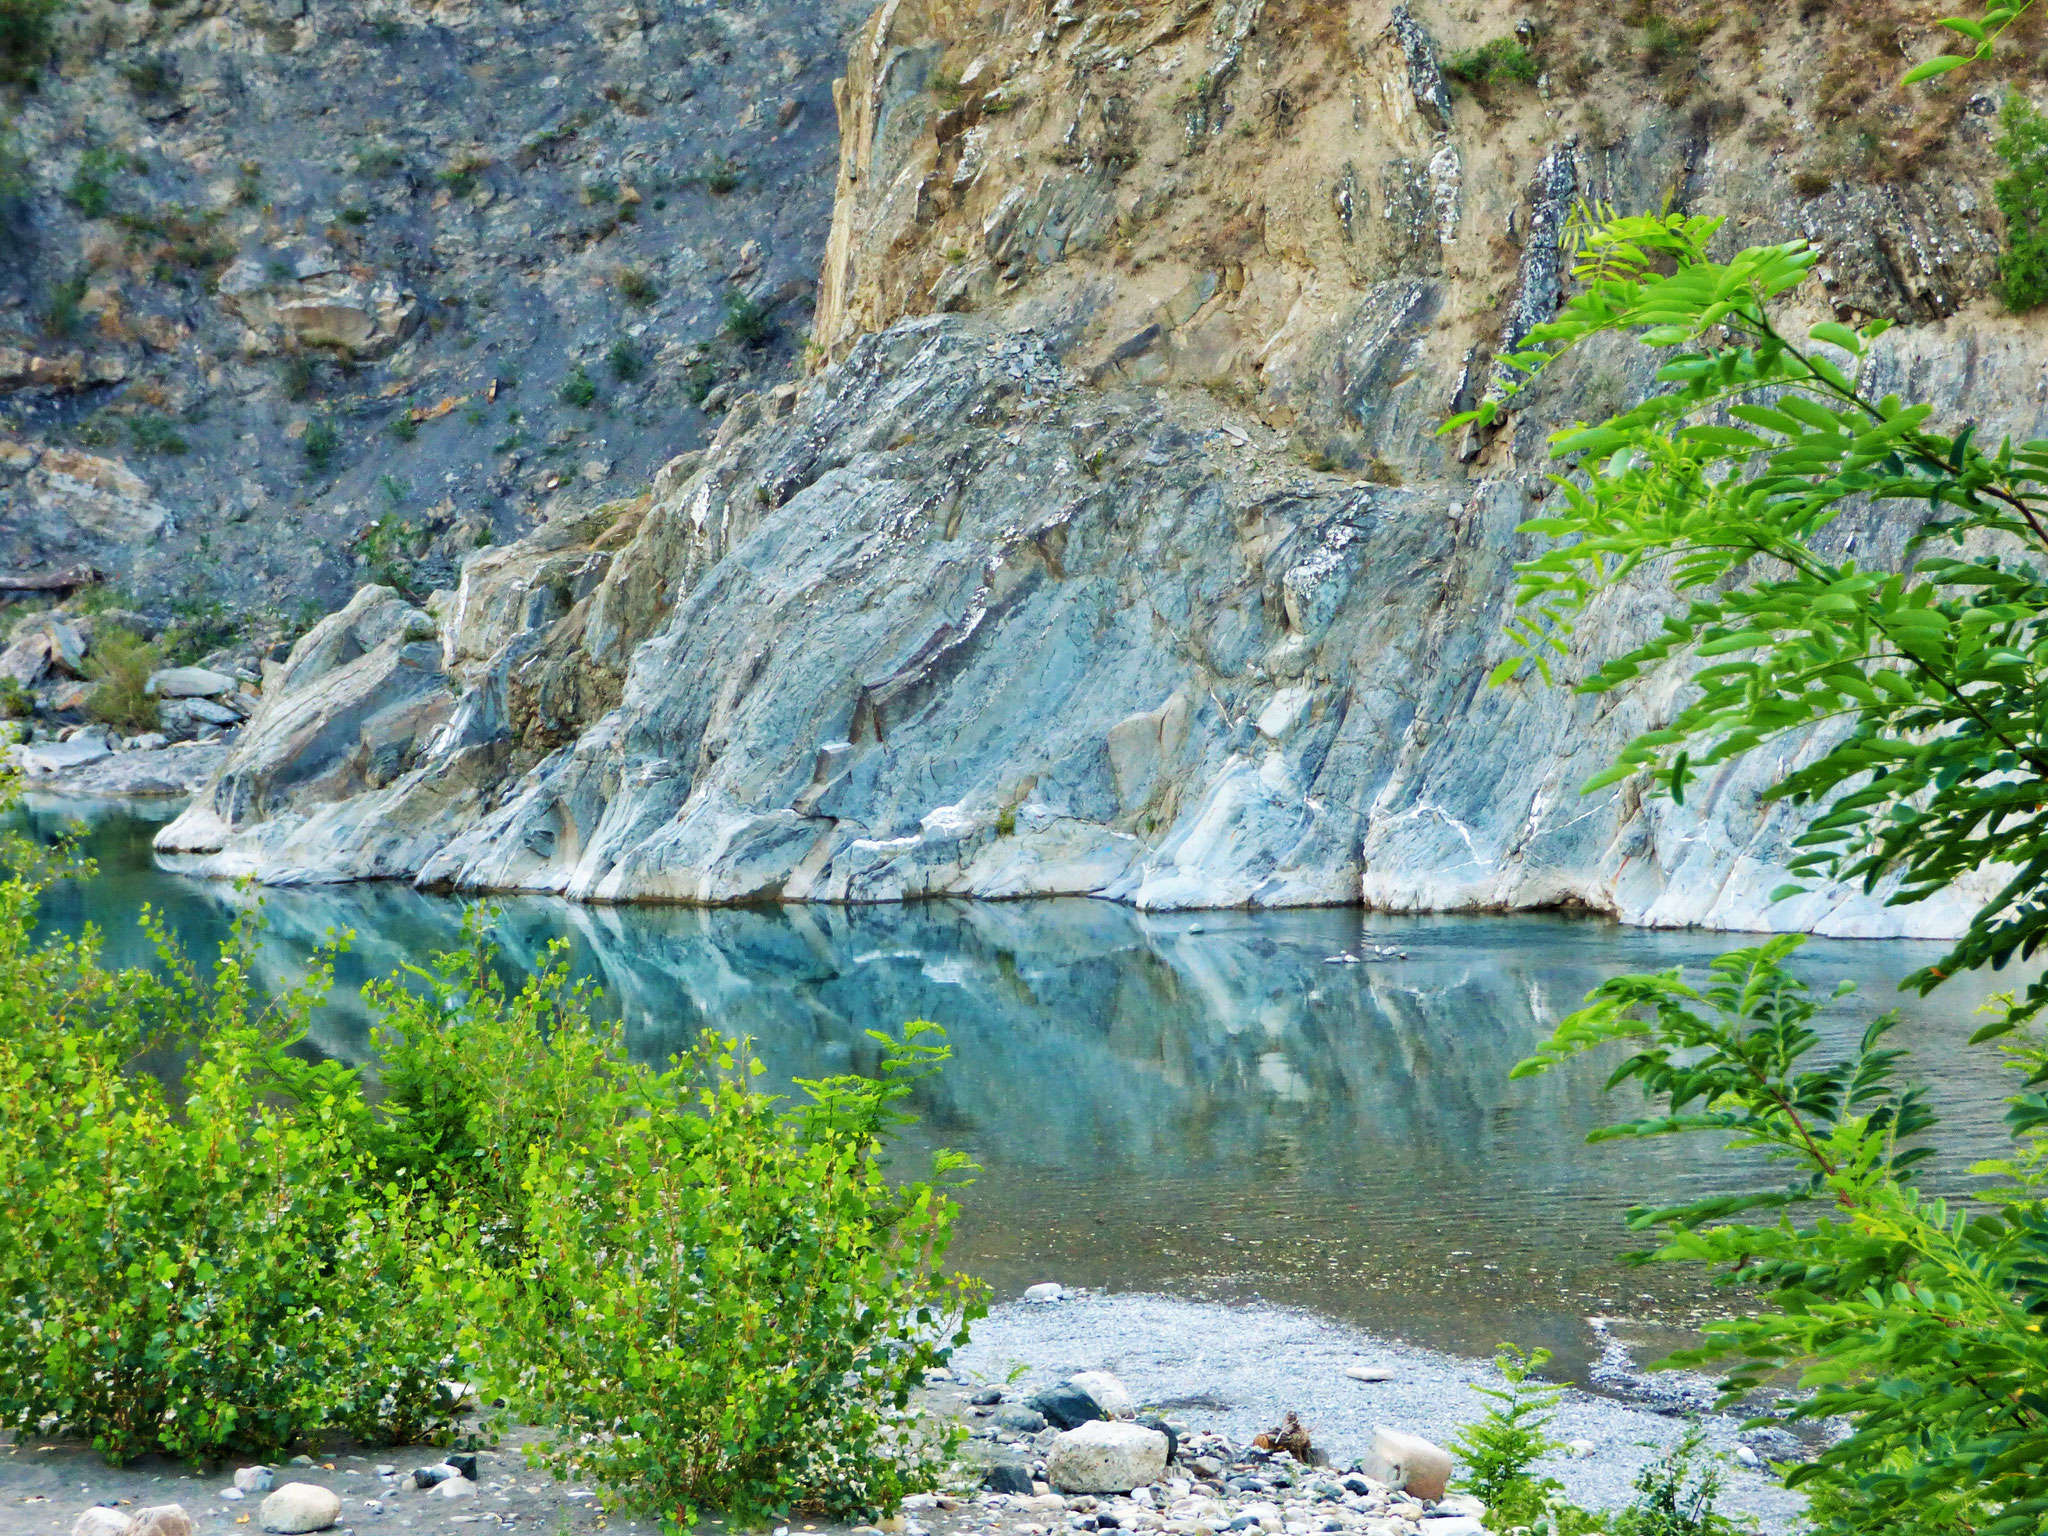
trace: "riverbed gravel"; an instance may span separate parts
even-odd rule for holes
[[[1126,1497],[1059,1497],[1040,1480],[1030,1493],[994,1494],[975,1489],[971,1472],[946,1496],[917,1498],[889,1528],[906,1536],[1072,1536],[1079,1531],[1222,1532],[1252,1516],[1267,1536],[1333,1530],[1385,1536],[1471,1536],[1469,1522],[1422,1518],[1437,1513],[1379,1489],[1347,1503],[1315,1490],[1364,1454],[1378,1425],[1446,1444],[1487,1406],[1475,1387],[1501,1384],[1492,1365],[1394,1342],[1309,1314],[1270,1306],[1197,1303],[1156,1296],[1066,1293],[1054,1302],[1007,1301],[976,1325],[973,1341],[924,1395],[931,1412],[960,1417],[976,1432],[969,1449],[976,1462],[1040,1465],[1053,1431],[1033,1428],[1025,1399],[1085,1371],[1110,1371],[1128,1391],[1141,1416],[1155,1413],[1184,1434],[1183,1455],[1155,1490]],[[456,1500],[412,1485],[411,1469],[443,1460],[443,1450],[327,1443],[296,1464],[277,1464],[274,1479],[331,1489],[340,1499],[340,1536],[474,1536],[473,1525],[562,1536],[634,1536],[655,1523],[602,1512],[590,1490],[555,1482],[524,1464],[521,1433],[477,1454],[474,1496]],[[105,1505],[124,1513],[175,1502],[193,1519],[193,1536],[254,1536],[262,1490],[240,1491],[232,1465],[207,1471],[153,1457],[112,1469],[79,1442],[29,1436],[0,1444],[0,1536],[67,1536],[84,1510]],[[1581,1505],[1625,1506],[1636,1471],[1684,1434],[1683,1419],[1575,1389],[1563,1397],[1550,1432],[1582,1450],[1541,1464]],[[1722,1508],[1776,1534],[1793,1526],[1803,1503],[1769,1476],[1738,1464],[1739,1421],[1711,1414],[1702,1420],[1710,1446],[1729,1456]],[[1253,1438],[1294,1413],[1335,1473],[1245,1459]],[[824,1536],[879,1536],[873,1529],[793,1520],[787,1530]],[[722,1536],[728,1527],[707,1519],[703,1536]],[[1195,1457],[1207,1457],[1213,1471],[1193,1470]]]
[[[964,1387],[1003,1383],[1007,1401],[1086,1369],[1113,1371],[1138,1402],[1192,1428],[1216,1430],[1241,1444],[1293,1411],[1309,1429],[1316,1448],[1341,1467],[1366,1451],[1376,1425],[1403,1430],[1445,1445],[1489,1406],[1474,1387],[1505,1384],[1492,1364],[1401,1344],[1325,1318],[1273,1306],[1199,1303],[1146,1295],[1069,1295],[1055,1302],[1005,1302],[975,1326],[973,1341],[953,1362]],[[1572,1388],[1561,1399],[1550,1433],[1563,1442],[1591,1442],[1590,1454],[1553,1457],[1540,1464],[1580,1505],[1614,1509],[1629,1503],[1636,1472],[1682,1438],[1688,1419]],[[1786,1528],[1805,1504],[1769,1474],[1734,1460],[1743,1441],[1740,1418],[1710,1413],[1699,1418],[1710,1448],[1728,1457],[1723,1508],[1753,1516],[1766,1531]],[[1389,1380],[1365,1382],[1345,1373],[1356,1366],[1385,1368]]]

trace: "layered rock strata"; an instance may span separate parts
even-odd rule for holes
[[[2048,335],[1984,302],[2000,237],[1988,198],[1990,129],[1973,96],[1920,108],[1844,22],[1727,24],[1683,6],[1682,63],[1637,20],[1592,13],[1519,26],[1508,10],[1263,4],[1007,7],[887,0],[855,43],[842,81],[836,214],[818,292],[819,374],[734,405],[710,447],[669,461],[643,495],[557,516],[527,541],[470,558],[457,588],[419,609],[372,588],[293,655],[354,653],[267,694],[219,779],[159,841],[203,871],[279,880],[403,878],[442,888],[553,891],[583,900],[768,901],[1092,893],[1149,908],[1360,902],[1396,910],[1586,906],[1639,923],[1936,936],[1956,931],[1970,896],[1901,909],[1848,889],[1772,904],[1795,824],[1758,796],[1811,739],[1723,770],[1678,808],[1625,787],[1577,793],[1633,734],[1666,720],[1686,681],[1674,667],[1600,700],[1528,684],[1486,689],[1528,540],[1514,532],[1547,492],[1546,432],[1626,405],[1650,387],[1648,354],[1620,345],[1574,357],[1489,435],[1440,437],[1443,418],[1501,383],[1492,360],[1555,310],[1565,282],[1559,239],[1576,199],[1725,211],[1731,241],[1809,237],[1824,253],[1808,316],[1888,314],[1904,322],[1872,364],[1881,383],[1993,428],[2040,436]],[[1649,574],[1587,615],[1569,671],[1653,634],[1671,598]],[[1854,64],[1879,81],[1856,99],[1897,127],[1886,161],[1802,106]],[[1539,78],[1454,89],[1444,59],[1484,41],[1523,48]],[[1863,513],[1829,535],[1867,563],[1903,560],[1911,523]]]

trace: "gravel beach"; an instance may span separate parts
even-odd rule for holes
[[[954,1363],[964,1381],[1002,1383],[1023,1366],[1006,1396],[1020,1396],[1078,1371],[1113,1371],[1137,1400],[1193,1427],[1219,1430],[1239,1443],[1296,1412],[1322,1451],[1341,1466],[1364,1451],[1376,1425],[1404,1430],[1447,1445],[1460,1426],[1481,1416],[1487,1403],[1472,1387],[1503,1385],[1493,1365],[1379,1339],[1356,1328],[1308,1314],[1270,1306],[1197,1303],[1147,1295],[1069,1296],[1053,1303],[1009,1302],[993,1308]],[[1684,1434],[1685,1420],[1574,1388],[1566,1393],[1551,1431],[1560,1441],[1591,1440],[1592,1455],[1554,1458],[1543,1466],[1583,1506],[1612,1508],[1629,1503],[1634,1473]],[[1723,1508],[1753,1515],[1767,1531],[1794,1523],[1805,1502],[1768,1475],[1733,1461],[1741,1421],[1725,1414],[1702,1419],[1710,1447],[1730,1454]],[[1391,1380],[1368,1383],[1345,1376],[1346,1367],[1362,1364],[1391,1367]]]
[[[1269,1306],[1197,1303],[1156,1296],[1067,1294],[1055,1302],[1003,1302],[976,1326],[973,1344],[956,1356],[951,1381],[933,1381],[925,1397],[929,1411],[967,1418],[981,1459],[1035,1462],[1053,1432],[1021,1433],[998,1424],[1001,1407],[968,1403],[999,1386],[1005,1407],[1083,1371],[1111,1371],[1142,1410],[1156,1410],[1197,1439],[1213,1431],[1241,1447],[1292,1411],[1310,1432],[1317,1450],[1340,1469],[1365,1452],[1377,1425],[1447,1443],[1486,1406],[1472,1386],[1501,1384],[1490,1364],[1387,1341],[1318,1316]],[[276,1467],[277,1482],[300,1481],[334,1491],[340,1503],[333,1529],[350,1536],[487,1526],[571,1536],[606,1528],[627,1535],[655,1524],[601,1512],[594,1497],[526,1468],[517,1447],[523,1433],[479,1455],[475,1495],[456,1501],[410,1486],[409,1469],[442,1460],[441,1450],[328,1443],[306,1464]],[[124,1514],[175,1500],[193,1520],[193,1536],[255,1536],[257,1499],[234,1497],[232,1467],[197,1476],[191,1467],[151,1457],[115,1470],[79,1443],[32,1438],[0,1446],[0,1536],[66,1536],[86,1508],[108,1504]],[[1302,1520],[1334,1519],[1339,1505],[1306,1503],[1318,1475],[1304,1475],[1294,1493],[1226,1491],[1207,1517],[1174,1517],[1190,1475],[1175,1464],[1154,1502],[1033,1495],[957,1492],[914,1500],[890,1527],[911,1536],[1056,1536],[1121,1521],[1126,1530],[1222,1529],[1246,1507],[1274,1511],[1271,1529],[1291,1533]],[[1629,1502],[1634,1473],[1684,1432],[1683,1419],[1572,1389],[1551,1428],[1558,1439],[1591,1443],[1544,1465],[1581,1505],[1617,1508]],[[1710,1445],[1730,1454],[1721,1507],[1774,1534],[1793,1527],[1803,1502],[1765,1474],[1735,1463],[1739,1424],[1728,1416],[1704,1419]],[[1353,1522],[1370,1536],[1451,1527],[1453,1521],[1421,1519]],[[798,1520],[789,1529],[831,1536],[862,1528]],[[1378,1368],[1388,1379],[1366,1382],[1345,1375],[1351,1367]],[[723,1522],[705,1521],[706,1536],[724,1532]]]

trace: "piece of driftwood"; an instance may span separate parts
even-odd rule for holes
[[[15,593],[65,592],[88,586],[99,580],[99,573],[89,566],[80,566],[57,572],[16,575],[0,574],[0,594]]]

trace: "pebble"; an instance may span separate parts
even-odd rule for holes
[[[239,1501],[246,1498],[246,1493],[240,1487],[230,1486],[220,1490],[219,1497],[228,1501]]]
[[[1395,1371],[1390,1367],[1366,1364],[1356,1364],[1347,1368],[1344,1373],[1348,1378],[1362,1382],[1386,1382],[1395,1379]]]

